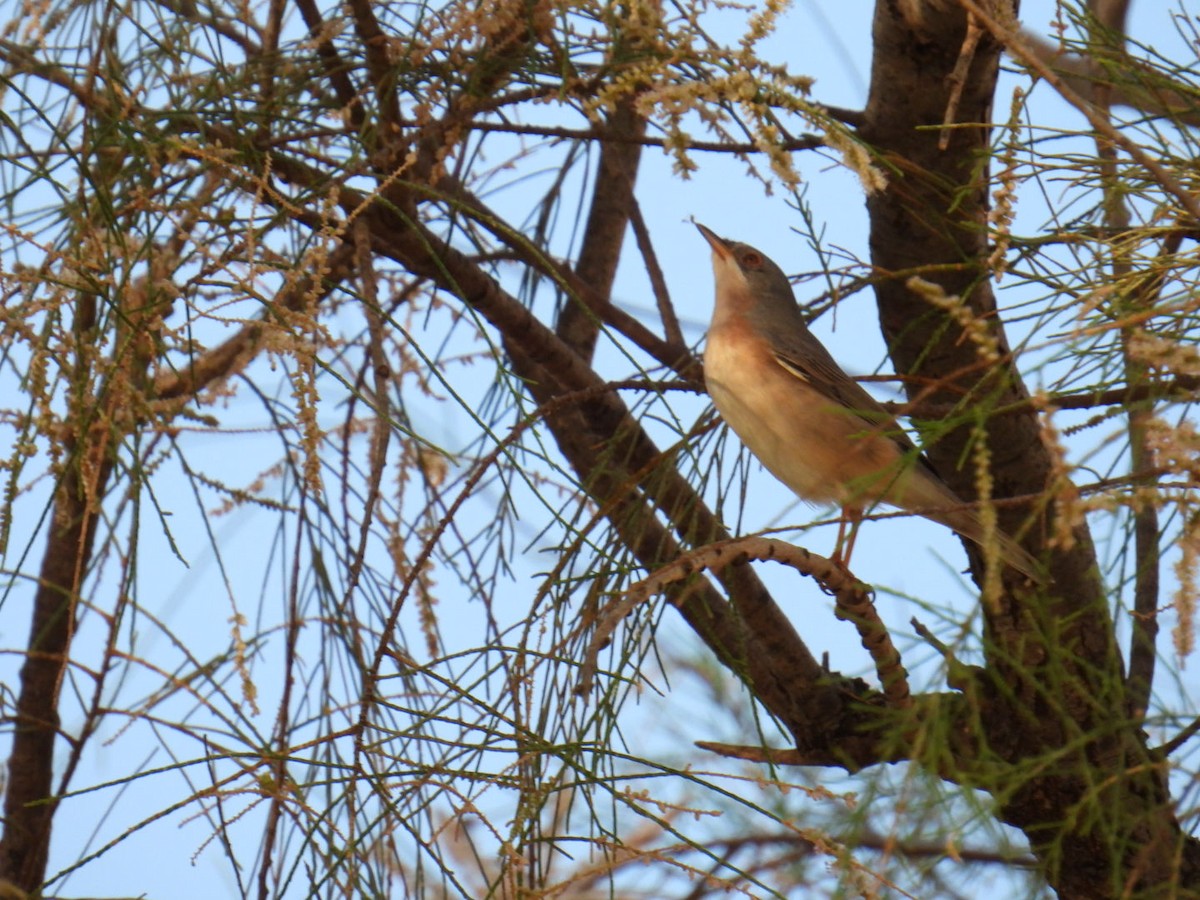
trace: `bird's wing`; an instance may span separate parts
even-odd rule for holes
[[[785,370],[860,418],[866,427],[891,437],[906,453],[916,451],[916,446],[891,414],[860,385],[844,372],[815,337],[806,331],[792,334],[787,346],[782,346],[777,336],[772,349],[775,360]]]

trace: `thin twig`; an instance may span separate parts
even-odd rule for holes
[[[685,341],[666,283],[664,275],[658,261],[648,229],[641,212],[640,206],[634,197],[630,210],[630,223],[633,229],[639,251],[642,257],[663,326],[665,339],[670,345],[685,346]]]
[[[1094,129],[1128,154],[1137,163],[1153,176],[1157,183],[1179,203],[1195,221],[1200,222],[1200,201],[1189,191],[1161,164],[1150,156],[1144,149],[1114,126],[1096,110],[1094,105],[1070,88],[1050,67],[1024,45],[1018,33],[992,16],[976,0],[959,0],[962,6],[981,21],[1010,54],[1036,73],[1054,88],[1063,99],[1085,116]]]

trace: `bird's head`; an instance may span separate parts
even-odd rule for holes
[[[785,304],[794,308],[795,298],[787,277],[777,264],[759,250],[747,244],[722,238],[700,223],[694,223],[711,246],[718,306],[728,303],[751,306]]]

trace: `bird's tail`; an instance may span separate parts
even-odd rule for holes
[[[997,528],[987,528],[978,509],[964,503],[928,464],[924,463],[909,470],[907,476],[900,479],[886,497],[887,502],[912,511],[948,527],[977,545],[986,553],[991,546],[998,550],[1000,559],[1008,566],[1033,580],[1036,584],[1045,585],[1050,581],[1036,559],[1010,536]]]
[[[943,513],[939,512],[929,513],[928,517],[942,523],[973,542],[985,551],[990,546],[995,546],[1002,561],[1008,566],[1020,572],[1040,585],[1046,584],[1048,579],[1037,560],[1011,537],[997,528],[987,529],[977,511],[966,509],[958,509]]]

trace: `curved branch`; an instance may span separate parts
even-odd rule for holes
[[[636,607],[680,581],[688,579],[699,569],[719,571],[732,564],[741,565],[748,561],[779,561],[816,580],[823,590],[835,597],[837,618],[853,623],[874,663],[889,706],[904,708],[911,706],[911,694],[899,654],[864,585],[833,561],[780,540],[758,536],[750,536],[711,544],[681,555],[626,591],[623,598],[610,604],[602,613],[585,656],[580,678],[580,690],[585,692],[591,689],[598,653],[609,641],[616,628]]]

